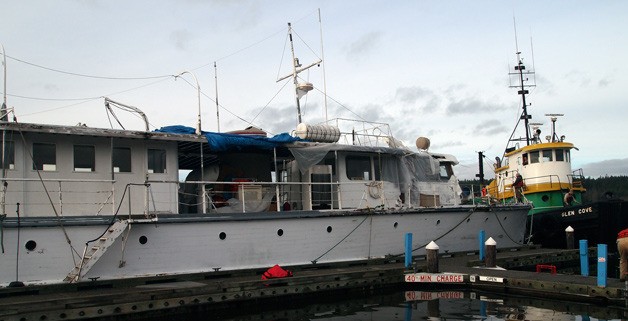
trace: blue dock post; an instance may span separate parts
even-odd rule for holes
[[[407,268],[411,268],[412,266],[412,233],[406,233],[405,236],[405,267]]]
[[[579,243],[580,262],[581,270],[581,275],[584,276],[589,276],[589,272],[588,253],[588,242],[585,238],[585,240],[580,240]]]
[[[478,237],[479,239],[479,260],[482,261],[484,260],[485,256],[484,250],[485,242],[485,232],[484,230],[480,230]]]
[[[598,287],[606,288],[607,284],[607,244],[598,244],[597,276],[597,283]]]

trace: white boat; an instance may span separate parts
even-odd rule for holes
[[[424,246],[434,240],[445,253],[476,251],[479,245],[478,233],[482,230],[502,248],[518,247],[523,244],[528,205],[461,205],[461,190],[452,169],[458,160],[450,155],[428,152],[427,139],[419,139],[418,151],[412,151],[393,138],[387,125],[380,123],[355,123],[341,119],[318,125],[300,124],[294,134],[268,137],[256,129],[230,134],[204,132],[181,126],[165,127],[158,131],[101,129],[82,126],[58,126],[10,121],[5,117],[0,123],[3,146],[3,187],[1,195],[0,285],[72,282],[245,269],[355,261],[403,256],[405,234],[412,233],[414,255],[423,255]],[[179,179],[181,171],[188,171],[186,180]],[[341,131],[346,122],[350,129]]]

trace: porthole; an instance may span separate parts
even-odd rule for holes
[[[139,242],[141,244],[146,244],[147,242],[147,237],[143,235],[141,237],[140,235]]]
[[[25,247],[28,251],[32,251],[36,249],[37,243],[35,242],[36,241],[30,240],[26,242]]]
[[[394,222],[393,227],[396,228],[398,227],[398,222]]]
[[[543,202],[548,202],[549,200],[549,196],[547,195],[543,195],[541,199],[542,199]]]
[[[220,232],[219,236],[220,240],[225,240],[226,238],[226,233],[224,232]]]
[[[439,225],[440,224],[440,220],[437,220],[436,223],[436,225]]]
[[[277,235],[280,236],[282,236],[284,232],[283,229],[278,229],[277,231]]]
[[[327,232],[330,233],[332,232],[332,227],[330,226],[327,227]]]

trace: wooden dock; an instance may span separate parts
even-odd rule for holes
[[[290,267],[295,276],[281,279],[261,280],[262,269],[235,272],[219,271],[208,273],[109,281],[96,281],[68,284],[30,286],[19,288],[0,288],[0,321],[19,320],[74,320],[92,318],[110,318],[134,315],[140,316],[165,310],[191,310],[201,306],[205,309],[222,309],[296,298],[314,298],[338,293],[367,293],[383,289],[415,290],[424,288],[437,289],[441,286],[450,287],[453,283],[405,283],[404,278],[409,274],[425,272],[425,260],[418,256],[414,269],[409,270],[404,267],[402,258],[369,261],[340,265],[314,265]],[[531,297],[600,304],[626,311],[625,283],[615,279],[608,279],[607,288],[597,287],[595,277],[512,270],[512,268],[530,267],[537,264],[558,265],[578,258],[578,251],[570,250],[533,249],[499,252],[497,264],[509,270],[502,270],[481,268],[477,253],[468,253],[440,256],[440,271],[462,275],[462,281],[452,285],[463,289],[525,295]]]

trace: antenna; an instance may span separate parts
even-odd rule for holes
[[[216,100],[215,98],[216,105],[217,125],[217,132],[220,133],[220,128],[219,111],[218,92],[217,70],[217,65],[215,60],[214,62],[215,82],[215,92]]]
[[[518,47],[517,31],[516,26],[516,19],[513,10],[513,21],[514,31],[515,41],[516,51],[518,55],[520,53]],[[520,56],[516,57],[519,58],[519,57]]]
[[[555,125],[558,117],[561,117],[565,115],[563,114],[553,114],[549,113],[551,114],[546,114],[544,115],[550,117],[550,118],[552,122],[552,131],[551,142],[557,142],[561,141],[561,143],[564,139],[564,136],[559,139],[556,133],[555,129]]]
[[[325,67],[325,63],[322,64],[323,80],[324,102],[325,116],[325,120],[327,123],[328,119],[328,111],[326,87],[326,78]],[[320,8],[318,8],[318,16],[320,32],[321,44],[321,54],[323,62],[325,60],[324,56],[323,43],[323,39],[322,22],[321,17]]]

